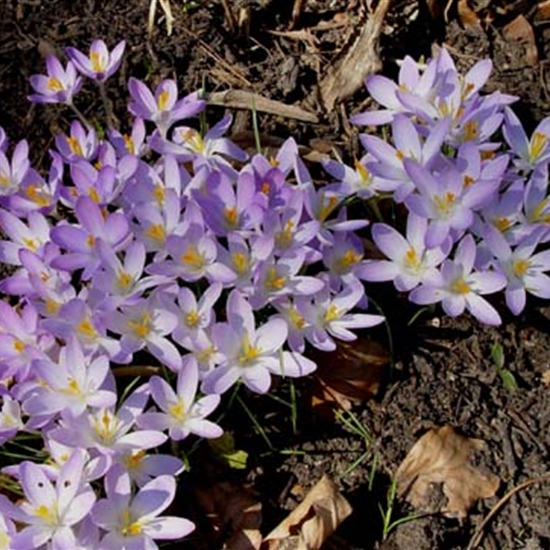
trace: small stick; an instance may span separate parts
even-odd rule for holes
[[[161,373],[161,368],[156,366],[146,365],[135,365],[133,366],[125,366],[113,368],[113,373],[115,377],[126,377],[131,376],[135,377],[140,376],[144,376],[149,377],[153,375]]]
[[[231,8],[228,3],[228,0],[221,0],[222,6],[223,6],[227,22],[232,33],[233,32],[234,33],[237,27],[235,17]]]
[[[530,479],[522,483],[511,490],[496,503],[479,526],[473,536],[466,550],[474,550],[480,543],[483,536],[483,532],[486,526],[491,520],[500,510],[507,501],[514,495],[520,491],[534,484],[546,481],[550,481],[550,473],[547,473],[536,478]]]

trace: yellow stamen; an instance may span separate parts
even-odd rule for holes
[[[268,270],[265,282],[265,287],[269,290],[277,291],[283,289],[287,278],[284,276],[279,276],[275,267],[268,268]]]
[[[4,171],[0,171],[0,186],[3,187],[7,187],[11,185],[11,180],[8,174]]]
[[[200,316],[196,310],[193,310],[186,315],[185,321],[187,325],[188,326],[192,328],[197,326],[200,320]]]
[[[513,266],[512,267],[514,275],[519,278],[523,278],[526,274],[530,266],[530,262],[528,260],[522,259],[518,259],[513,262]]]
[[[145,450],[140,450],[129,455],[125,457],[124,462],[129,469],[135,469],[139,467],[143,458],[144,458],[146,454]]]
[[[465,188],[467,188],[471,186],[474,182],[475,181],[474,178],[468,175],[464,176],[463,184]]]
[[[124,271],[119,271],[117,277],[117,283],[116,281],[117,286],[120,291],[126,291],[130,288],[133,283],[133,279],[131,275]]]
[[[86,316],[77,326],[77,331],[84,337],[91,340],[97,340],[98,334],[95,328],[91,322],[90,316]]]
[[[266,181],[267,182],[263,182],[261,188],[261,192],[266,195],[268,195],[270,191],[270,183]]]
[[[325,313],[324,320],[327,323],[331,322],[340,318],[341,314],[338,309],[334,304],[330,304]]]
[[[238,274],[243,275],[248,272],[249,266],[248,257],[243,253],[232,253],[232,262],[234,267]]]
[[[275,242],[279,248],[286,248],[292,242],[293,236],[293,232],[295,225],[293,221],[289,220],[285,224],[284,229],[275,235]]]
[[[83,156],[83,151],[79,142],[77,138],[75,137],[66,137],[66,140],[69,147],[72,153],[78,156]]]
[[[21,340],[17,339],[15,339],[13,343],[13,346],[15,350],[19,353],[22,353],[25,349],[25,345]]]
[[[367,183],[370,179],[370,173],[368,169],[356,158],[355,157],[354,163],[354,167],[362,182],[363,183]]]
[[[128,329],[129,327],[138,338],[142,339],[148,336],[152,329],[151,322],[151,315],[147,312],[143,312],[139,320],[130,321],[127,323]]]
[[[59,92],[64,90],[65,89],[63,85],[60,80],[54,77],[50,77],[48,80],[47,87],[50,91],[55,92]]]
[[[165,238],[165,232],[164,227],[160,224],[151,224],[145,231],[145,236],[160,243],[164,242]]]
[[[230,228],[235,228],[237,224],[238,219],[238,215],[236,207],[226,207],[224,210],[224,216],[226,221]]]
[[[177,402],[173,403],[168,406],[168,410],[171,415],[179,421],[182,422],[185,420],[186,416],[185,405],[183,399],[179,398]]]
[[[127,134],[123,135],[124,144],[129,154],[135,154],[135,147],[134,142],[131,136]]]
[[[93,71],[97,73],[101,73],[105,72],[106,66],[105,59],[101,56],[99,52],[90,52],[90,59]]]
[[[406,265],[410,268],[418,268],[420,264],[420,260],[417,254],[415,249],[411,247],[407,251],[405,255],[405,261]]]
[[[241,349],[241,353],[237,360],[243,365],[246,365],[254,361],[261,353],[261,349],[255,346],[251,346],[248,334],[245,334],[242,341]]]
[[[159,205],[163,204],[165,200],[165,191],[164,187],[160,184],[156,184],[154,187],[153,192],[153,196]]]
[[[166,110],[168,103],[170,98],[169,93],[167,90],[163,90],[159,95],[158,100],[157,98],[157,103],[159,110],[163,111]]]
[[[30,251],[36,252],[39,246],[39,244],[36,239],[23,238],[23,242]]]
[[[129,509],[125,509],[123,513],[123,525],[121,529],[121,534],[124,536],[140,535],[142,531],[142,527],[140,521],[131,521],[131,517]]]
[[[31,184],[26,187],[24,191],[28,198],[39,206],[47,206],[51,203],[50,196],[42,189],[38,189],[37,185]],[[0,179],[0,185],[1,183],[1,177]]]
[[[547,136],[539,132],[535,132],[531,138],[529,148],[529,159],[531,163],[535,162],[540,156],[543,152],[546,147],[548,140]]]
[[[349,269],[351,267],[357,264],[363,256],[352,249],[348,249],[344,254],[338,261],[338,267],[343,270]]]
[[[181,262],[187,265],[192,267],[194,269],[199,270],[203,268],[205,264],[204,257],[198,252],[197,248],[193,245],[189,245],[185,252],[181,256]]]
[[[448,217],[454,204],[455,197],[454,193],[449,192],[443,197],[435,195],[434,200],[437,209],[442,217]]]
[[[323,197],[323,201],[323,203],[319,215],[319,219],[321,222],[325,221],[332,212],[338,203],[338,198],[335,196],[329,196],[327,201],[324,200],[327,196]]]
[[[470,293],[471,289],[468,283],[462,278],[461,278],[457,280],[451,285],[451,291],[460,294],[465,294]]]
[[[90,198],[97,204],[101,203],[100,202],[100,197],[97,191],[94,187],[91,187],[89,193]]]
[[[405,157],[404,153],[400,150],[397,150],[396,152],[396,156],[398,160],[403,161]]]
[[[69,377],[67,386],[60,391],[63,393],[69,395],[77,396],[82,394],[82,391],[78,383],[74,378],[70,377]]]
[[[511,220],[505,217],[499,217],[493,220],[493,225],[501,232],[503,232],[509,228],[512,224]]]
[[[288,311],[288,318],[295,328],[299,330],[305,327],[306,322],[305,320],[293,305]]]
[[[477,120],[473,120],[465,123],[463,129],[463,141],[471,141],[477,139],[479,136],[479,125]]]

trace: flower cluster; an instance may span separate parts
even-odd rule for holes
[[[448,52],[443,49],[424,66],[407,57],[402,63],[397,84],[384,76],[372,76],[367,82],[368,91],[384,108],[354,116],[352,121],[360,125],[391,125],[391,137],[387,142],[372,135],[359,136],[367,154],[356,165],[362,181],[361,193],[367,197],[386,191],[407,215],[405,235],[386,223],[374,223],[371,228],[373,241],[387,259],[366,261],[355,274],[365,281],[393,281],[397,291],[410,292],[409,299],[416,304],[441,303],[446,315],[457,316],[467,310],[485,324],[496,325],[502,323],[498,311],[482,296],[504,290],[507,307],[515,316],[524,310],[527,293],[545,299],[550,298],[550,253],[545,245],[550,239],[550,196],[548,192],[548,164],[550,160],[550,118],[543,119],[529,138],[509,105],[516,99],[498,92],[483,96],[480,91],[491,71],[490,60],[480,61],[464,75],[459,74]],[[351,169],[331,161],[326,166],[332,174],[341,173],[339,185],[349,189]]]
[[[206,107],[198,92],[179,99],[175,81],[165,80],[153,90],[134,77],[129,81],[131,126],[126,134],[117,130],[106,108],[110,126],[104,139],[82,118],[72,123],[67,135],[57,135],[46,177],[30,166],[27,141],[17,143],[10,154],[5,132],[0,132],[0,260],[14,269],[0,284],[0,290],[11,299],[0,303],[0,443],[9,442],[25,431],[40,437],[48,458],[43,463],[27,460],[3,469],[17,480],[24,497],[16,503],[0,497],[0,545],[16,550],[155,549],[157,540],[182,538],[194,528],[187,519],[161,515],[175,497],[175,477],[184,470],[181,458],[157,451],[167,440],[180,441],[192,434],[205,438],[220,437],[223,429],[207,418],[217,409],[223,393],[239,381],[257,394],[269,391],[273,376],[298,377],[311,373],[317,366],[306,356],[307,346],[326,351],[335,350],[337,340],[355,340],[354,330],[380,324],[382,316],[356,312],[367,303],[359,272],[366,266],[362,241],[354,232],[368,224],[366,220],[350,219],[342,199],[354,189],[317,188],[299,157],[296,142],[289,138],[272,159],[258,153],[251,158],[224,136],[232,120],[228,116],[203,135],[185,122]],[[35,102],[73,104],[74,97],[88,78],[101,85],[120,67],[125,43],[118,44],[111,53],[101,40],[93,42],[88,55],[70,48],[66,69],[56,57],[47,58],[48,74],[31,77]],[[139,374],[143,363],[156,367],[158,374],[119,396],[115,375],[118,364]]]

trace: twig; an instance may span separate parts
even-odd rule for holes
[[[228,0],[221,0],[222,5],[225,13],[225,16],[231,32],[234,33],[237,27],[235,18],[232,10],[228,3]]]
[[[124,377],[133,376],[131,377],[144,376],[148,377],[161,373],[161,368],[157,366],[145,365],[134,365],[132,366],[125,366],[113,368],[113,373],[115,377]]]
[[[550,481],[550,473],[548,473],[535,478],[525,481],[511,490],[498,501],[484,519],[475,532],[466,550],[473,550],[478,546],[481,541],[485,527],[491,520],[510,499],[514,495],[520,491],[534,484],[546,481]]]
[[[318,117],[315,114],[293,105],[287,105],[278,101],[266,98],[256,93],[235,89],[231,89],[223,92],[215,92],[209,95],[207,99],[209,104],[219,106],[241,109],[254,109],[259,112],[262,112],[311,123],[319,123]]]

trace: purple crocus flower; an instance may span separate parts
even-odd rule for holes
[[[100,39],[97,39],[92,42],[88,56],[73,47],[67,48],[66,52],[78,71],[89,78],[100,82],[104,81],[115,73],[120,67],[125,47],[125,41],[123,40],[116,45],[110,53],[104,41]]]
[[[110,141],[120,156],[127,154],[135,155],[141,157],[145,155],[148,150],[148,147],[145,142],[146,134],[146,130],[144,120],[138,117],[135,117],[132,124],[132,128],[130,133],[122,134],[116,129],[109,129],[109,137]]]
[[[21,416],[21,409],[19,401],[13,399],[8,395],[4,395],[2,398],[2,404],[0,414],[0,445],[13,438],[19,431],[24,429],[25,425]],[[0,550],[2,547],[2,536],[1,532],[2,526],[0,523]],[[0,513],[0,518],[2,517]]]
[[[193,162],[195,171],[204,166],[223,171],[229,174],[234,174],[234,169],[224,156],[242,162],[246,161],[248,157],[247,153],[227,138],[223,137],[232,123],[232,115],[226,115],[223,119],[210,128],[203,137],[196,129],[185,126],[179,126],[173,129],[172,141],[167,141],[165,135],[153,134],[150,143],[152,149],[161,154],[173,154],[181,162]]]
[[[199,368],[194,356],[188,355],[185,359],[178,375],[176,389],[175,391],[163,378],[156,376],[151,378],[149,385],[153,399],[162,412],[147,412],[139,417],[138,424],[141,428],[168,431],[171,440],[182,440],[190,434],[194,434],[204,438],[217,438],[223,434],[223,430],[217,425],[205,418],[217,408],[220,402],[220,396],[216,394],[208,395],[197,399],[197,392],[199,381]]]
[[[257,393],[266,393],[270,387],[272,374],[294,377],[305,375],[315,370],[316,366],[313,362],[298,354],[281,351],[288,334],[286,322],[280,318],[272,318],[257,329],[251,305],[239,291],[233,289],[227,300],[227,323],[218,323],[212,327],[212,340],[223,358],[221,364],[208,373],[203,380],[202,388],[205,393],[223,393],[240,379],[248,388]]]
[[[49,222],[45,216],[36,211],[30,212],[27,219],[28,225],[8,211],[0,209],[0,225],[3,231],[11,240],[4,240],[0,241],[0,261],[12,265],[20,265],[20,251],[26,249],[39,255],[43,255],[45,245],[50,242],[50,227]]]
[[[93,412],[87,412],[77,417],[66,416],[59,421],[57,426],[49,432],[49,436],[58,442],[73,448],[88,449],[93,456],[104,455],[110,460],[135,450],[146,450],[160,446],[167,440],[167,436],[160,431],[150,430],[134,430],[138,416],[142,414],[149,397],[148,385],[143,385],[136,390],[115,410],[114,406],[100,409]]]
[[[59,224],[50,231],[52,241],[69,252],[52,260],[53,267],[69,271],[84,268],[82,275],[83,279],[88,280],[100,265],[100,259],[96,245],[96,241],[100,239],[112,246],[114,250],[121,249],[129,237],[129,229],[126,217],[122,212],[116,212],[105,215],[98,205],[90,197],[82,196],[76,201],[75,212],[80,225]]]
[[[75,120],[71,123],[69,136],[65,135],[58,135],[55,139],[56,146],[59,152],[67,162],[74,162],[83,159],[93,161],[96,157],[98,145],[98,139],[96,131],[92,128],[84,128],[80,121]]]
[[[46,57],[47,75],[34,75],[30,77],[30,84],[35,89],[36,94],[29,96],[29,100],[36,103],[62,103],[68,105],[72,105],[72,101],[74,96],[80,89],[82,85],[82,78],[78,76],[74,65],[70,60],[65,70],[60,62],[52,53]]]
[[[106,532],[100,544],[100,548],[123,550],[159,550],[154,539],[169,540],[177,539],[187,536],[196,526],[189,520],[173,516],[160,516],[161,512],[167,508],[174,498],[176,490],[176,481],[171,475],[162,475],[150,481],[134,494],[129,476],[120,470],[113,468],[107,475],[105,479],[106,498],[98,500],[92,511],[92,521]]]
[[[443,309],[448,316],[455,317],[463,313],[465,309],[482,322],[489,325],[499,325],[501,321],[500,315],[490,303],[484,299],[481,295],[497,292],[505,287],[507,283],[506,278],[503,274],[492,271],[473,271],[476,257],[476,245],[472,235],[467,235],[460,241],[453,259],[444,260],[441,270],[437,275],[413,290],[409,296],[410,301],[417,304],[424,305],[442,302]]]
[[[537,167],[547,163],[550,158],[550,117],[546,117],[537,125],[530,138],[528,138],[521,122],[517,116],[509,107],[504,110],[505,122],[502,130],[505,138],[508,144],[517,157],[513,162],[519,170],[525,170],[529,171]]]
[[[16,506],[2,499],[0,508],[8,516],[24,526],[20,531],[13,535],[10,546],[11,550],[31,550],[41,548],[49,542],[51,548],[77,548],[76,539],[73,528],[89,514],[96,500],[95,493],[89,484],[83,482],[82,477],[85,461],[85,451],[75,451],[63,466],[55,483],[50,481],[40,466],[28,461],[23,462],[20,467],[20,481],[24,494],[24,500]]]
[[[437,275],[437,268],[449,253],[452,245],[452,239],[448,236],[440,246],[427,249],[425,245],[425,239],[428,223],[426,219],[418,216],[411,212],[407,219],[406,238],[391,226],[380,223],[374,224],[372,228],[372,237],[379,250],[387,256],[388,260],[369,260],[358,267],[356,273],[359,278],[368,281],[393,281],[397,290],[406,292]]]
[[[472,225],[474,217],[474,209],[478,209],[488,202],[495,194],[500,184],[500,180],[496,179],[484,181],[482,185],[477,182],[469,185],[465,185],[465,174],[456,167],[452,166],[443,169],[441,173],[434,174],[413,160],[405,159],[404,164],[406,170],[418,191],[409,195],[405,201],[406,206],[413,212],[419,216],[431,220],[426,233],[426,246],[430,248],[440,246],[452,231],[459,235]],[[479,154],[476,150],[473,154]]]
[[[26,140],[22,140],[16,146],[13,153],[11,163],[4,152],[0,150],[0,196],[10,195],[18,191],[22,183],[30,168],[30,163],[28,157],[28,144]]]
[[[166,337],[173,332],[178,322],[177,315],[162,304],[158,294],[154,293],[147,297],[111,313],[106,318],[107,327],[112,331],[121,336],[121,349],[124,354],[130,355],[139,350],[145,348],[162,363],[174,371],[178,371],[181,365],[181,354],[173,343]]]
[[[155,123],[163,139],[171,125],[178,121],[195,116],[204,109],[206,102],[199,98],[199,92],[190,94],[182,99],[178,100],[177,83],[173,80],[164,80],[156,88],[154,95],[145,83],[131,77],[128,86],[132,100],[129,105],[130,112],[136,116]]]
[[[384,321],[384,316],[350,312],[365,296],[362,283],[356,279],[351,279],[344,287],[340,293],[333,295],[327,287],[322,291],[315,295],[312,302],[303,305],[303,314],[309,325],[305,330],[305,338],[315,347],[323,351],[333,351],[337,348],[333,338],[345,341],[354,341],[357,337],[350,329],[368,328],[379,324]]]
[[[116,394],[113,390],[114,382],[110,368],[108,357],[104,355],[91,356],[85,354],[77,339],[72,337],[61,350],[57,362],[50,359],[38,360],[33,362],[32,369],[42,382],[26,395],[23,405],[23,409],[27,414],[34,416],[52,415],[56,413],[77,416],[85,412],[88,407],[97,408],[107,408],[113,406],[116,402]]]
[[[525,307],[527,293],[545,299],[550,299],[550,277],[544,273],[550,270],[550,251],[544,251],[536,253],[536,249],[548,232],[548,228],[539,227],[521,240],[513,249],[500,232],[492,226],[487,225],[484,234],[485,243],[495,258],[493,264],[497,271],[505,275],[507,279],[505,294],[507,306],[514,315],[519,315]]]

